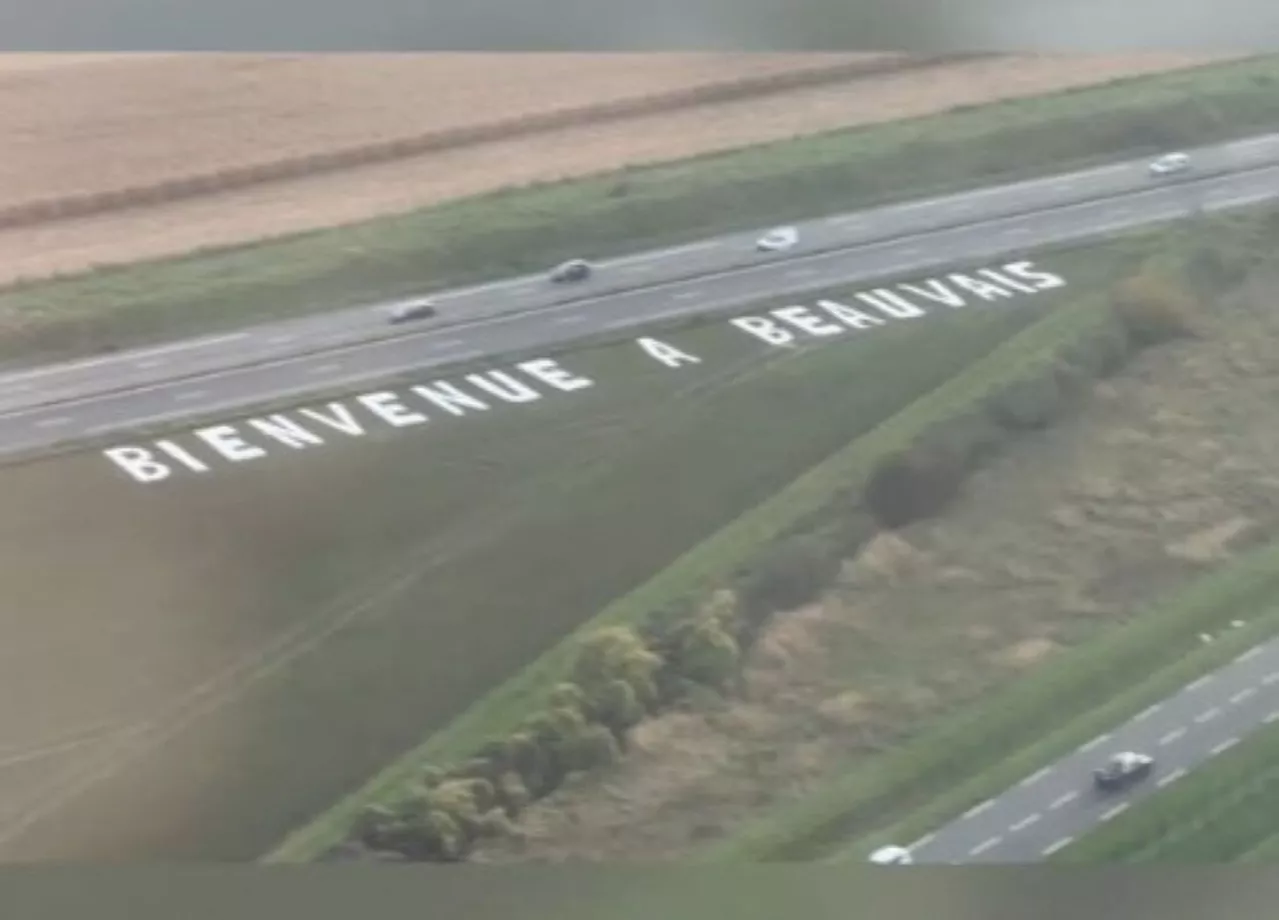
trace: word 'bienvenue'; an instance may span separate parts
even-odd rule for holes
[[[422,426],[440,417],[471,417],[491,411],[495,405],[529,405],[556,394],[568,394],[594,387],[598,382],[569,370],[551,358],[537,358],[504,368],[469,373],[453,380],[437,379],[401,388],[365,392],[340,401],[211,425],[142,445],[119,445],[102,453],[131,479],[140,483],[158,483],[180,473],[207,474],[221,465],[257,461],[278,454],[322,447],[333,439],[361,438],[373,432]],[[888,323],[925,317],[936,307],[963,308],[973,301],[993,303],[1065,286],[1065,280],[1027,260],[852,293],[848,302],[822,298],[812,305],[792,305],[728,319],[728,326],[773,347],[789,347],[806,338],[835,336],[875,329]],[[661,339],[642,337],[633,342],[644,355],[670,369],[703,363],[701,358]]]

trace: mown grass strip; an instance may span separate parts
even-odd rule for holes
[[[1262,840],[1255,846],[1238,857],[1235,861],[1245,863],[1257,862],[1270,864],[1274,866],[1280,856],[1280,835],[1274,832],[1270,836]]]
[[[991,393],[1051,359],[1065,347],[1114,324],[1115,319],[1100,297],[1058,309],[1015,335],[955,377],[850,444],[769,499],[738,518],[632,592],[618,599],[512,678],[475,703],[450,726],[398,760],[369,783],[292,836],[265,858],[269,861],[306,861],[337,843],[360,810],[404,785],[424,763],[448,763],[463,759],[488,740],[513,730],[567,672],[582,637],[607,625],[635,624],[681,600],[697,597],[729,577],[755,551],[830,503],[832,496],[859,486],[882,458],[906,447],[924,432],[967,411]]]
[[[503,191],[390,218],[258,244],[21,286],[0,294],[0,354],[65,353],[226,328],[534,270],[571,256],[604,257],[649,246],[671,245],[707,235],[867,206],[908,196],[937,194],[1213,141],[1275,128],[1276,61],[1270,56],[1115,81],[1109,84],[834,132],[583,179]]]
[[[1233,589],[1242,603],[1250,585],[1265,594],[1256,580],[1243,580],[1237,585],[1226,584],[1224,574],[1198,583],[1190,591],[1167,606],[1154,607],[1128,635],[1157,632],[1165,619],[1195,608],[1203,615],[1198,621],[1179,619],[1181,643],[1154,649],[1149,657],[1158,670],[1144,672],[1143,679],[1091,709],[1081,711],[1067,695],[1060,703],[1036,692],[1036,674],[1010,687],[1007,697],[1018,691],[1035,695],[1041,703],[1040,726],[1059,724],[1061,728],[1021,748],[995,747],[986,758],[956,758],[956,775],[970,778],[949,788],[940,787],[936,796],[909,810],[898,813],[892,824],[847,841],[830,858],[837,862],[865,860],[868,853],[887,842],[911,842],[940,827],[969,808],[1009,788],[1013,784],[1180,689],[1195,678],[1229,662],[1236,655],[1276,633],[1274,583],[1271,597],[1248,613],[1232,602]],[[1059,660],[1058,670],[1077,669],[1082,682],[1091,680],[1088,657],[1107,654],[1108,640],[1126,638],[1105,635],[1068,653],[1072,661]],[[1248,618],[1248,623],[1209,645],[1199,644],[1198,633],[1240,618]],[[1271,558],[1270,581],[1275,580],[1275,545],[1264,548]],[[1145,658],[1138,654],[1128,666],[1140,669]],[[1000,712],[993,704],[990,715],[993,720],[1000,718]],[[1133,680],[1133,671],[1118,675],[1120,680]],[[1103,691],[1116,683],[1103,681]],[[1171,662],[1159,668],[1159,661]],[[1075,718],[1062,725],[1075,712]]]
[[[1052,856],[1050,861],[1070,864],[1105,863],[1139,863],[1159,861],[1228,862],[1243,857],[1275,836],[1280,763],[1276,756],[1278,737],[1275,725],[1261,727],[1243,741],[1164,790],[1159,791],[1117,819],[1088,834]]]

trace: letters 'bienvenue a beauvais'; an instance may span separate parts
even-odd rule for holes
[[[557,395],[570,394],[595,386],[596,381],[570,371],[555,360],[543,358],[516,363],[507,368],[468,373],[451,380],[437,379],[397,389],[366,392],[342,400],[210,425],[146,443],[118,445],[104,450],[104,455],[132,481],[147,484],[163,482],[182,474],[207,475],[221,466],[259,461],[272,456],[320,448],[336,439],[360,438],[377,431],[421,427],[435,419],[480,417],[498,405],[529,405]],[[728,319],[730,327],[773,347],[788,347],[805,338],[835,336],[871,330],[892,322],[923,318],[939,308],[958,309],[974,304],[1002,302],[1065,286],[1064,279],[1026,260],[853,292],[846,300],[822,299],[810,305],[792,305]],[[642,353],[668,368],[702,363],[700,358],[671,343],[647,337],[635,340]]]

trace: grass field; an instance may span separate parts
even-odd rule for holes
[[[223,328],[544,267],[567,256],[601,256],[715,233],[847,209],[902,197],[938,193],[1249,133],[1275,128],[1276,62],[1266,58],[1120,81],[1112,85],[962,110],[941,115],[805,138],[590,179],[498,193],[400,217],[248,247],[99,272],[0,292],[0,357],[63,354]]]
[[[595,389],[470,421],[446,419],[426,437],[392,432],[253,467],[227,468],[156,491],[125,482],[96,454],[6,469],[0,520],[5,582],[24,615],[8,624],[0,708],[16,742],[36,747],[61,728],[107,721],[156,741],[128,766],[1,843],[24,852],[220,858],[250,858],[347,791],[597,611],[737,514],[954,374],[1062,300],[1048,294],[1011,309],[956,311],[811,348],[774,351],[719,324],[687,330],[674,340],[704,357],[703,365],[671,371],[640,355],[634,344],[592,347],[560,358],[571,369],[601,381]],[[48,765],[25,775],[32,788],[0,796],[0,821],[55,804],[88,753],[64,756],[66,776]],[[1092,249],[1044,257],[1044,266],[1072,278],[1067,293],[1105,284],[1133,254],[1110,260]],[[60,649],[82,680],[67,684],[41,664],[50,645]],[[230,746],[238,768],[222,769],[219,752]],[[130,539],[114,538],[127,521]]]

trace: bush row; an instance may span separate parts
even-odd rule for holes
[[[1145,278],[1141,271],[1115,291],[1114,308],[1101,320],[1022,369],[1022,373],[971,408],[927,430],[875,467],[863,485],[760,551],[703,602],[656,612],[637,628],[614,626],[597,631],[579,644],[569,678],[552,692],[541,710],[511,735],[485,744],[468,762],[446,769],[424,768],[414,788],[396,804],[368,809],[353,831],[363,849],[421,861],[461,861],[484,837],[510,832],[523,807],[554,792],[572,775],[612,763],[626,751],[629,730],[646,717],[689,699],[697,690],[731,691],[743,653],[772,614],[811,602],[834,581],[842,562],[881,529],[894,528],[942,513],[959,492],[968,473],[1011,436],[1053,423],[1090,380],[1119,368],[1135,343],[1153,342],[1185,330],[1186,299],[1180,287],[1143,287],[1140,310],[1128,308],[1128,291]],[[1162,336],[1137,334],[1149,325],[1162,331]]]
[[[1152,796],[1121,817],[1056,854],[1055,861],[1071,863],[1130,863],[1169,860],[1227,862],[1250,851],[1259,842],[1275,834],[1279,769],[1276,757],[1277,731],[1273,724],[1264,728],[1171,787]]]
[[[354,829],[354,835],[367,850],[389,852],[414,861],[456,861],[464,858],[478,840],[513,829],[511,823],[525,806],[554,792],[572,775],[614,762],[626,750],[628,731],[648,715],[671,706],[699,688],[727,691],[738,671],[741,650],[737,604],[732,592],[720,591],[694,612],[665,619],[656,617],[640,631],[621,626],[599,630],[581,643],[569,678],[554,689],[542,708],[513,733],[483,746],[470,761],[448,770],[427,767],[410,793],[393,806],[369,808]]]

